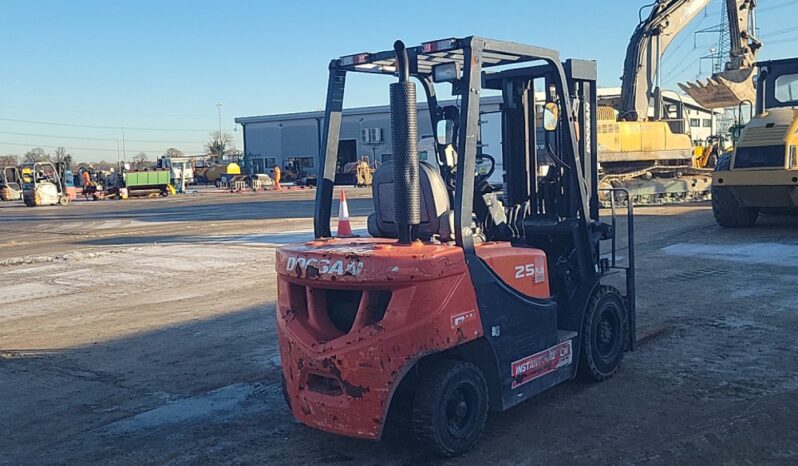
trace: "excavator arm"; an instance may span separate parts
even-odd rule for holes
[[[651,99],[659,96],[659,86],[657,77],[660,59],[674,38],[709,4],[710,0],[659,0],[642,8],[652,7],[647,19],[640,21],[632,36],[626,53],[622,83],[622,90],[619,109],[620,119],[628,121],[642,121],[647,120]]]
[[[754,102],[756,97],[753,79],[754,68],[758,51],[763,44],[751,33],[756,30],[752,23],[757,0],[724,0],[726,4],[731,42],[730,47],[730,59],[726,64],[723,72],[713,74],[706,82],[697,81],[679,85],[683,90],[701,105],[708,108],[719,108],[736,106],[745,101]]]

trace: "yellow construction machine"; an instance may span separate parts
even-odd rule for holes
[[[798,57],[757,63],[758,68],[756,100],[756,114],[743,128],[737,141],[734,151],[721,157],[713,175],[712,200],[713,213],[718,224],[725,228],[753,226],[760,213],[798,213],[798,157],[795,150],[798,145]]]
[[[597,135],[599,146],[599,161],[602,171],[601,184],[603,188],[626,188],[636,203],[656,203],[681,201],[708,196],[710,187],[711,171],[696,165],[692,138],[686,131],[684,104],[680,104],[674,109],[664,109],[660,84],[661,58],[674,38],[709,4],[710,0],[659,0],[640,9],[640,20],[630,40],[626,53],[620,98],[613,107],[599,107]],[[647,17],[643,18],[643,8],[652,7]]]

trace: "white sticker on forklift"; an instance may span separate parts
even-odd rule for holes
[[[535,269],[534,282],[537,284],[545,281],[545,274],[544,269],[545,271],[544,257],[535,257]]]
[[[512,387],[514,389],[526,383],[553,372],[559,368],[568,365],[572,364],[572,345],[571,340],[567,340],[552,347],[535,354],[526,357],[516,361],[511,364],[511,371],[513,380]]]
[[[469,320],[475,319],[476,315],[475,311],[471,310],[460,314],[455,315],[451,317],[451,327],[454,328],[460,327],[464,323]]]

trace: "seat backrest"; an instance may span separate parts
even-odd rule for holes
[[[447,214],[450,210],[449,196],[443,179],[438,169],[427,162],[421,162],[419,174],[420,184],[421,223],[417,230],[420,239],[427,240],[434,235],[444,233],[448,240],[449,222]],[[375,212],[368,217],[368,231],[371,236],[393,238],[397,237],[397,227],[395,221],[393,173],[393,162],[383,163],[376,171],[373,178],[372,190]]]

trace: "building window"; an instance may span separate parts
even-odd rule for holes
[[[268,157],[264,159],[265,163],[265,169],[269,169],[274,167],[276,164],[276,158],[272,157]]]
[[[701,120],[698,118],[690,118],[689,122],[691,127],[700,127],[701,125]]]
[[[383,163],[387,163],[392,161],[393,155],[394,154],[388,153],[384,153],[380,155],[382,156],[381,157],[380,161]]]
[[[711,128],[712,126],[712,120],[710,119],[703,119],[703,127],[706,128]]]
[[[310,168],[314,167],[314,163],[315,157],[289,157],[286,162],[290,164],[296,162],[301,167],[306,168]]]

